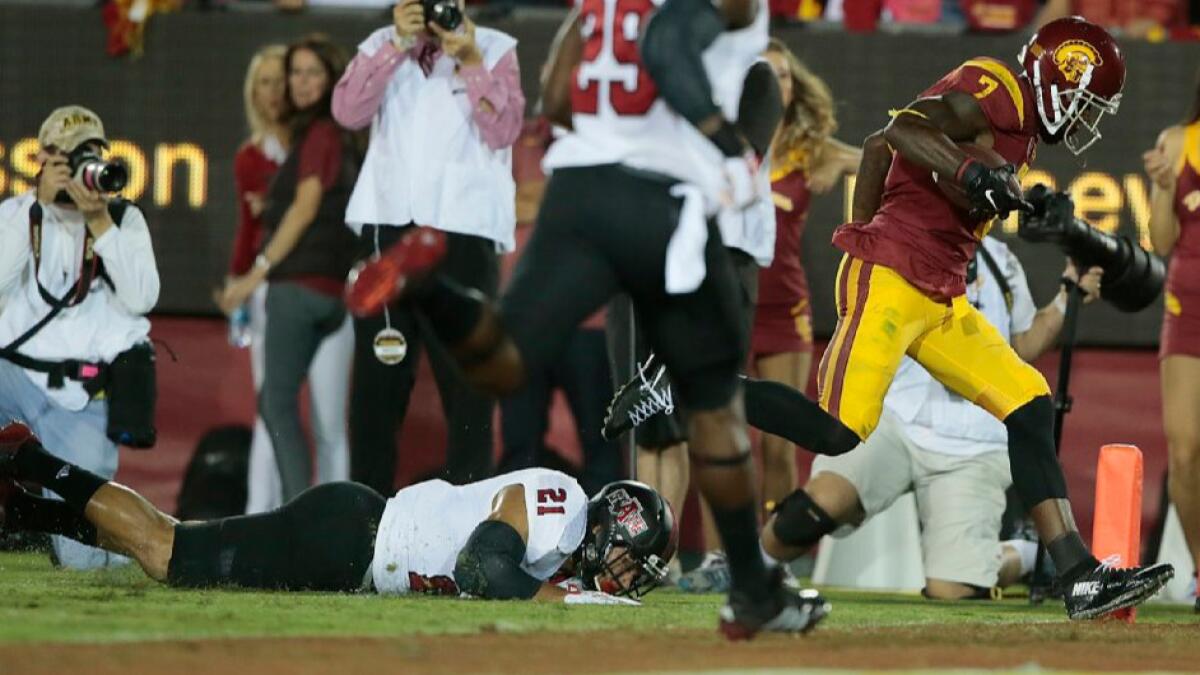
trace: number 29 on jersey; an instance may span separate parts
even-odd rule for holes
[[[582,58],[574,73],[572,88],[572,106],[574,114],[632,116],[647,114],[657,97],[656,86],[643,67],[638,49],[639,37],[655,7],[653,0],[583,0],[580,10],[581,30],[584,43]]]

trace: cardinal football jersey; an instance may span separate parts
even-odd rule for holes
[[[973,257],[979,240],[988,233],[991,222],[973,222],[965,211],[952,204],[937,187],[933,174],[895,153],[886,180],[881,204],[870,223],[846,223],[835,232],[833,244],[854,257],[891,268],[916,287],[936,297],[948,299],[964,294],[967,265]],[[965,92],[974,96],[991,126],[995,151],[1022,172],[1033,160],[1038,138],[1034,94],[1027,80],[998,60],[982,57],[967,61],[922,93],[921,97],[935,97],[951,91]]]
[[[372,573],[375,589],[386,594],[417,592],[441,594],[459,594],[453,575],[458,554],[476,528],[491,512],[495,495],[506,486],[521,484],[524,488],[529,529],[526,553],[521,566],[529,575],[542,580],[549,579],[580,545],[586,531],[588,498],[575,480],[560,472],[544,469],[528,469],[457,487],[442,480],[427,481],[402,489],[388,501],[377,533]]]
[[[575,70],[572,86],[573,131],[555,142],[543,163],[548,172],[560,167],[593,166],[616,163],[669,176],[700,187],[707,199],[710,211],[716,211],[724,185],[721,154],[712,143],[660,99],[656,85],[642,65],[638,44],[643,28],[662,0],[583,0],[579,4],[584,45],[582,60]],[[736,120],[743,80],[748,69],[767,45],[768,10],[759,6],[756,21],[746,29],[724,33],[705,51],[704,64],[716,101],[728,119]]]

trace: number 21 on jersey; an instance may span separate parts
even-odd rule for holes
[[[554,489],[541,489],[537,490],[537,500],[538,504],[537,511],[537,516],[556,514],[560,515],[565,514],[565,508],[562,504],[567,500],[567,493],[565,489],[559,488]]]
[[[572,108],[574,113],[596,115],[607,112],[620,116],[639,116],[647,113],[657,98],[656,86],[643,67],[638,49],[638,39],[656,5],[651,0],[583,0],[580,10],[581,30],[584,44],[581,64],[576,67],[572,84]]]

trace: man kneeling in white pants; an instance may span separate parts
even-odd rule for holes
[[[887,395],[878,428],[866,441],[845,456],[817,456],[805,494],[831,518],[834,537],[844,537],[910,491],[915,494],[920,522],[927,597],[943,599],[992,598],[993,588],[1010,586],[1033,568],[1036,542],[999,540],[1006,490],[1011,483],[1005,426],[979,407],[947,390],[913,360],[905,358]],[[1004,244],[990,237],[983,240],[968,280],[967,298],[1003,333],[1023,359],[1030,362],[1051,347],[1062,329],[1067,290],[1061,290],[1054,302],[1037,311],[1020,263]],[[1099,295],[1100,269],[1092,268],[1080,282],[1088,303]],[[1074,267],[1068,262],[1064,278],[1077,279]],[[780,552],[771,542],[763,540],[767,553]]]

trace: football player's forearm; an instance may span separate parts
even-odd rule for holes
[[[647,72],[655,83],[663,100],[675,111],[707,135],[712,134],[723,118],[714,100],[711,85],[703,65],[702,52],[725,28],[722,16],[713,5],[705,0],[667,0],[653,16],[644,30],[640,47],[642,59]]]
[[[899,114],[885,130],[885,138],[892,148],[905,159],[920,167],[936,172],[940,176],[957,179],[957,173],[967,156],[940,128],[930,121],[912,114]]]
[[[783,114],[783,106],[781,93],[778,82],[770,65],[765,62],[759,62],[753,65],[745,78],[742,96],[740,101],[737,125],[752,147],[759,156],[767,156],[770,146]]]
[[[852,205],[852,219],[857,222],[866,222],[871,220],[880,206],[885,181],[892,159],[892,153],[881,131],[871,135],[865,140],[854,191]]]
[[[454,572],[454,579],[460,590],[476,597],[488,599],[531,599],[541,590],[543,583],[529,575],[520,566],[525,553],[526,545],[519,533],[508,524],[497,520],[484,520],[473,532],[467,543],[457,556]]]
[[[990,123],[974,97],[960,92],[948,92],[942,96],[917,100],[900,110],[892,112],[892,121],[885,130],[886,141],[905,159],[919,166],[938,173],[940,177],[957,180],[967,158],[966,153],[958,147],[957,143],[986,141],[992,135]]]

